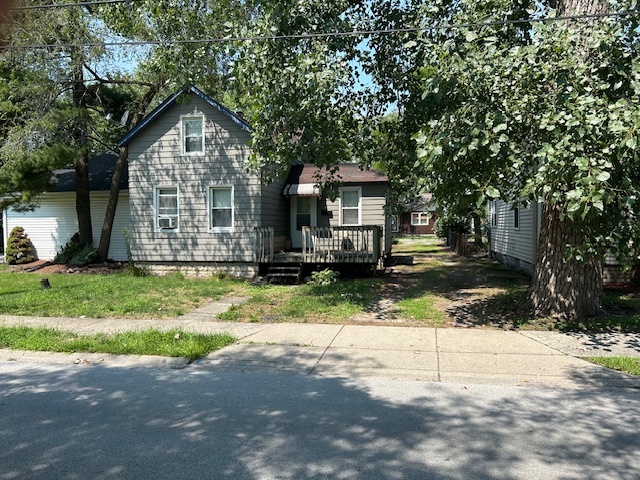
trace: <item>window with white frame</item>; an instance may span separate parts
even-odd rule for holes
[[[412,212],[411,215],[411,225],[414,226],[424,226],[429,225],[430,214],[427,212]]]
[[[204,116],[200,115],[181,116],[181,133],[182,153],[185,155],[195,155],[204,153]]]
[[[519,204],[515,204],[513,207],[513,223],[514,229],[519,229]]]
[[[340,188],[340,226],[356,226],[361,224],[361,187],[355,187],[353,188]]]
[[[155,192],[155,223],[156,229],[160,231],[169,230],[177,230],[179,226],[179,196],[177,187],[156,187]]]
[[[497,226],[496,202],[496,200],[492,200],[490,201],[489,202],[489,218],[490,226]]]
[[[233,187],[229,186],[217,186],[213,187],[209,187],[209,204],[210,208],[209,223],[210,231],[219,232],[232,231],[234,222],[234,208]]]

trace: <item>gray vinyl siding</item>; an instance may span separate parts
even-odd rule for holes
[[[364,184],[360,185],[345,185],[344,188],[357,187],[361,187],[361,225],[377,225],[383,227],[386,225],[386,217],[384,209],[386,202],[386,186],[382,184],[373,184],[369,185]],[[319,204],[319,209],[328,211],[328,226],[335,227],[340,226],[340,201],[338,197],[333,201],[326,195]],[[318,217],[320,219],[321,211]]]
[[[75,192],[63,192],[61,193],[47,193],[40,196],[36,210],[25,212],[17,212],[9,208],[5,212],[6,229],[5,236],[9,235],[10,231],[17,226],[23,227],[35,248],[38,258],[42,260],[52,260],[60,250],[78,230],[77,214],[75,208]],[[121,191],[113,226],[108,259],[120,261],[127,261],[127,250],[124,230],[130,228],[129,203],[129,195],[127,191]],[[109,192],[91,192],[91,215],[94,245],[98,245],[109,196]]]
[[[392,244],[392,233],[388,227],[389,222],[385,212],[387,189],[387,185],[383,184],[363,184],[359,185],[345,185],[345,188],[354,187],[361,187],[361,225],[365,226],[374,225],[379,226],[383,228],[383,243],[382,247],[383,253],[390,253]],[[333,201],[329,198],[325,197],[319,203],[318,224],[323,227],[327,222],[330,227],[340,226],[340,201],[338,197]],[[325,208],[329,215],[320,215]]]
[[[289,212],[286,200],[282,193],[285,183],[283,180],[276,180],[270,184],[262,187],[261,203],[262,219],[261,227],[273,227],[276,236],[286,236],[288,233],[288,221]]]
[[[190,95],[191,103],[178,103],[153,122],[132,141],[129,148],[129,176],[133,232],[132,239],[132,253],[135,261],[154,262],[252,262],[254,227],[261,226],[261,184],[259,175],[246,172],[246,163],[249,153],[249,134],[225,115],[197,96]],[[232,232],[209,232],[209,187],[232,186],[234,190],[234,223]],[[177,231],[155,231],[154,191],[155,187],[175,187],[179,190],[179,227]],[[205,155],[180,156],[180,115],[203,113],[205,117]]]
[[[534,209],[539,209],[537,204],[527,208],[520,205],[519,210],[519,228],[514,227],[514,212],[512,208],[513,202],[506,203],[498,199],[496,203],[496,226],[492,225],[489,217],[491,249],[492,255],[496,258],[519,269],[530,273],[533,267],[535,251],[539,228],[538,215],[535,214]]]

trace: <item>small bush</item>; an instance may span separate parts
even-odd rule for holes
[[[6,262],[13,265],[30,263],[38,259],[35,254],[33,245],[22,227],[17,226],[13,228],[8,239],[6,251]]]
[[[137,277],[146,277],[148,274],[147,270],[143,268],[137,266],[133,263],[129,263],[126,268],[122,271],[122,275],[126,276]]]
[[[339,282],[340,273],[336,271],[330,269],[326,269],[321,271],[315,271],[311,273],[310,277],[307,278],[307,284],[312,285],[324,286]]]
[[[54,260],[55,263],[73,266],[84,266],[94,262],[97,258],[97,250],[91,245],[80,245],[79,240],[79,234],[75,233],[71,238],[62,248],[57,254]]]

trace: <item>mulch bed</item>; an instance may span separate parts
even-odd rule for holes
[[[28,264],[16,265],[10,265],[10,272],[36,272],[40,274],[103,274],[116,273],[123,270],[127,264],[122,262],[109,262],[97,264],[93,264],[81,267],[71,266],[56,264],[50,261],[40,260]]]

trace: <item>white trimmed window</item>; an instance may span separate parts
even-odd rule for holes
[[[430,216],[428,212],[412,212],[411,215],[411,225],[414,226],[424,226],[429,225],[429,222]]]
[[[513,206],[513,223],[514,229],[519,229],[519,205],[517,204]]]
[[[490,201],[489,202],[489,218],[490,226],[495,227],[493,226],[497,226],[496,202],[496,200],[492,200]]]
[[[178,230],[179,224],[179,195],[177,187],[155,187],[155,226],[157,231],[174,231]]]
[[[185,115],[181,117],[181,133],[182,155],[196,155],[204,153],[204,115]]]
[[[234,223],[234,196],[233,187],[229,186],[217,186],[213,187],[209,187],[209,230],[212,232],[227,232],[232,231]]]
[[[352,187],[350,188],[342,188],[339,190],[340,200],[340,226],[357,226],[361,225],[361,187]]]

